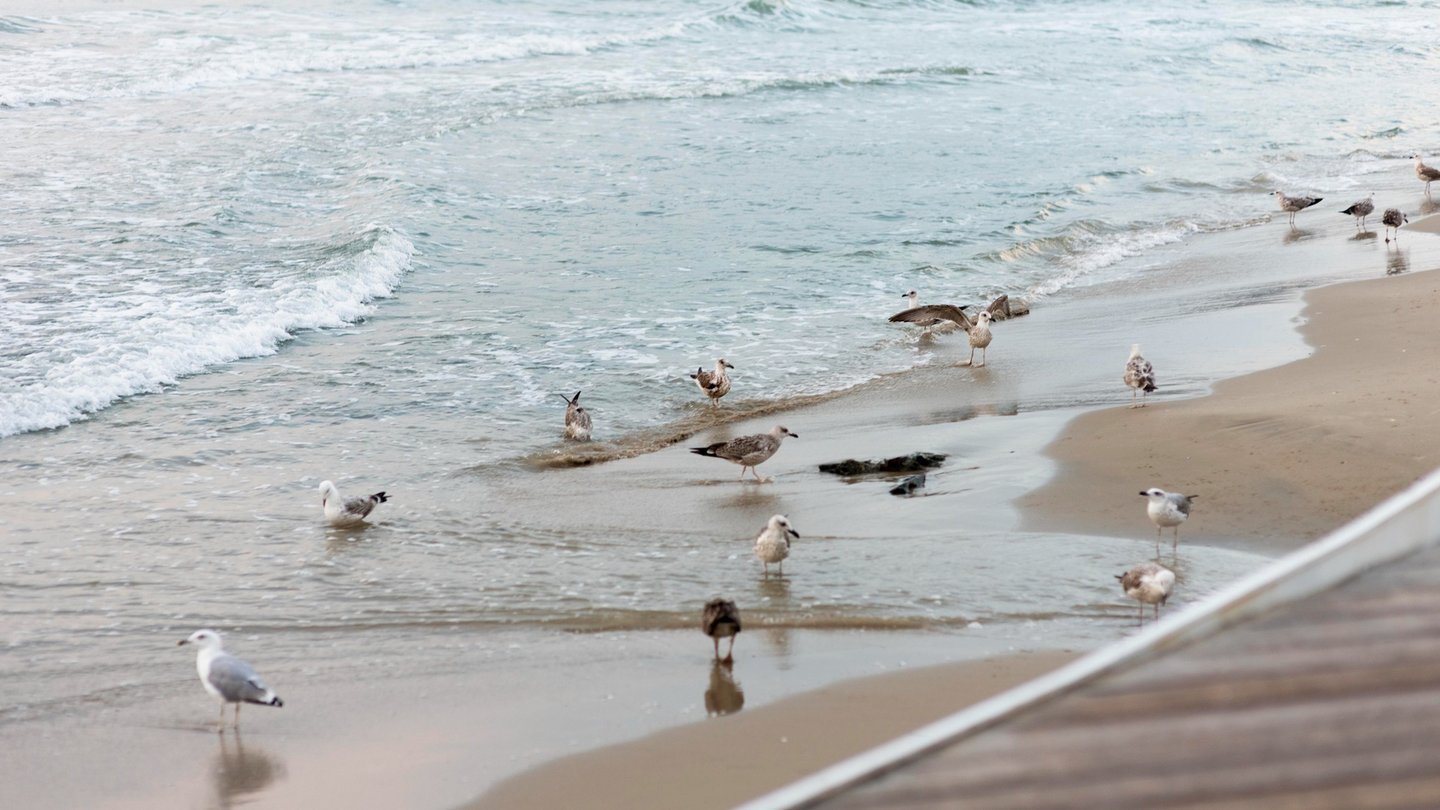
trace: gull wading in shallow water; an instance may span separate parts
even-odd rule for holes
[[[1295,214],[1322,201],[1322,197],[1289,197],[1278,190],[1270,192],[1278,201],[1280,209],[1288,214],[1289,225],[1293,228],[1295,223]]]
[[[1357,229],[1363,229],[1366,217],[1375,210],[1373,200],[1374,194],[1372,193],[1367,198],[1357,201],[1347,208],[1341,211],[1340,213],[1355,217]]]
[[[1430,183],[1436,180],[1440,180],[1440,170],[1429,166],[1424,163],[1421,155],[1417,153],[1411,156],[1415,162],[1415,169],[1417,177],[1425,183],[1425,194],[1428,198],[1431,192],[1430,187]]]
[[[1146,604],[1154,605],[1156,619],[1158,619],[1160,607],[1166,603],[1173,590],[1175,575],[1170,569],[1155,563],[1146,562],[1138,564],[1122,575],[1116,575],[1126,596],[1136,600],[1139,605],[1139,617],[1142,624],[1144,620],[1144,608]]]
[[[742,630],[740,614],[735,602],[721,598],[711,599],[703,608],[701,620],[701,629],[707,636],[711,637],[714,644],[714,658],[721,661],[718,651],[719,639],[728,637],[730,641],[724,662],[733,661],[733,647],[736,637]]]
[[[1145,407],[1145,397],[1156,389],[1154,370],[1150,362],[1141,355],[1139,344],[1133,344],[1131,352],[1124,371],[1123,380],[1127,386],[1132,389],[1132,408]],[[1141,401],[1137,404],[1136,396],[1137,391],[1142,393]]]
[[[262,680],[248,663],[225,652],[219,634],[210,629],[201,629],[177,644],[182,645],[194,645],[198,647],[196,666],[202,685],[207,692],[221,701],[220,707],[219,730],[223,731],[224,710],[227,703],[235,705],[234,726],[238,732],[240,704],[245,703],[283,707],[283,702]]]
[[[739,465],[743,468],[739,479],[743,480],[746,469],[750,469],[757,481],[763,481],[754,468],[774,455],[786,436],[798,438],[798,434],[793,433],[783,426],[776,426],[767,433],[749,435],[699,448],[690,448],[690,452],[703,456],[720,458]]]
[[[1389,231],[1394,228],[1395,234],[1395,239],[1398,243],[1398,228],[1408,223],[1408,216],[1403,213],[1398,209],[1390,208],[1385,210],[1382,217],[1382,223],[1386,229],[1386,235],[1385,240],[1387,244],[1391,241]]]
[[[975,324],[967,330],[971,349],[969,361],[961,365],[973,366],[975,349],[980,348],[982,356],[979,366],[985,366],[986,352],[993,338],[990,326],[992,318],[990,311],[981,311],[977,316]]]
[[[1159,555],[1159,539],[1163,528],[1173,528],[1172,553],[1178,551],[1178,527],[1187,520],[1191,510],[1191,502],[1199,496],[1167,492],[1157,488],[1151,488],[1139,493],[1142,497],[1147,497],[1147,515],[1157,527],[1156,551]]]
[[[959,328],[967,328],[961,322],[948,318],[937,318],[926,321],[909,321],[917,323],[923,327],[922,336],[934,333],[947,334]],[[908,301],[909,307],[901,312],[891,317],[889,321],[908,320],[901,317],[907,313],[922,307],[918,291],[911,289],[901,297]],[[960,316],[968,321],[968,317],[962,311]]]
[[[756,538],[754,552],[764,566],[764,573],[768,577],[768,564],[775,563],[779,565],[780,574],[783,575],[783,560],[788,557],[790,548],[790,538],[799,539],[800,535],[791,525],[784,515],[773,515]]]
[[[567,403],[564,435],[566,439],[578,441],[589,441],[591,437],[592,420],[588,411],[578,402],[581,391],[577,391],[573,398],[568,398],[561,394]]]
[[[388,501],[388,495],[383,491],[373,494],[366,498],[357,497],[344,500],[333,482],[327,480],[320,483],[319,490],[322,494],[322,506],[326,520],[333,526],[359,526],[377,505]]]
[[[695,373],[688,376],[696,382],[698,388],[711,400],[712,404],[718,405],[719,399],[726,395],[731,389],[731,382],[725,370],[736,368],[724,358],[717,358],[714,372],[708,372],[701,368]]]

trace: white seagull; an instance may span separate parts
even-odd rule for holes
[[[1154,605],[1156,619],[1158,620],[1160,607],[1166,603],[1173,590],[1176,577],[1173,571],[1156,563],[1147,562],[1136,565],[1122,575],[1116,575],[1126,596],[1136,600],[1139,605],[1139,618],[1142,625],[1144,620],[1144,608],[1146,604]]]
[[[768,564],[775,563],[779,565],[779,572],[783,577],[783,562],[789,555],[791,537],[799,539],[800,535],[791,525],[785,516],[777,514],[771,517],[755,540],[754,552],[764,566],[764,573],[768,578]]]
[[[1322,201],[1322,197],[1287,197],[1282,191],[1276,190],[1270,193],[1278,200],[1280,209],[1288,214],[1289,225],[1293,228],[1295,223],[1295,214]]]
[[[731,382],[725,370],[736,368],[724,358],[717,358],[714,372],[705,371],[702,366],[694,373],[688,376],[696,382],[698,388],[711,400],[712,404],[718,405],[719,399],[726,395],[731,389]]]
[[[1415,162],[1415,170],[1418,178],[1425,183],[1425,193],[1428,198],[1430,195],[1430,183],[1435,180],[1440,179],[1440,170],[1429,166],[1424,163],[1421,155],[1417,153],[1411,156]]]
[[[1156,390],[1155,375],[1151,363],[1142,356],[1140,350],[1140,344],[1132,344],[1132,349],[1125,367],[1123,379],[1126,385],[1132,389],[1132,403],[1131,408],[1144,407],[1147,394]],[[1141,402],[1136,404],[1136,392],[1142,392]]]
[[[1156,552],[1158,557],[1160,535],[1163,528],[1172,528],[1174,532],[1172,544],[1172,553],[1178,551],[1178,527],[1187,520],[1191,510],[1191,502],[1199,496],[1167,492],[1157,488],[1151,488],[1139,493],[1142,497],[1148,497],[1147,514],[1157,528]]]
[[[371,495],[367,498],[357,498],[343,499],[333,482],[327,480],[320,483],[319,490],[322,494],[322,506],[325,517],[332,526],[359,526],[377,505],[388,501],[387,494],[383,491]]]
[[[581,391],[577,391],[573,398],[568,398],[561,394],[567,403],[564,435],[566,439],[578,441],[589,441],[591,437],[592,420],[588,411],[578,402]]]
[[[1356,218],[1357,229],[1364,228],[1366,217],[1374,211],[1373,192],[1366,198],[1358,201],[1354,203],[1349,207],[1341,211],[1342,214],[1351,215]]]
[[[783,426],[776,426],[767,433],[750,435],[736,438],[729,441],[712,444],[705,447],[690,448],[690,452],[703,456],[720,458],[742,466],[740,479],[743,480],[746,469],[750,470],[758,481],[763,481],[754,468],[774,455],[786,436],[798,438],[798,434],[793,433]]]
[[[283,702],[262,680],[248,663],[225,652],[218,632],[202,628],[177,644],[182,645],[192,644],[198,647],[196,666],[202,685],[207,692],[220,700],[219,730],[223,732],[226,703],[235,704],[234,725],[238,732],[240,704],[245,703],[283,707]]]

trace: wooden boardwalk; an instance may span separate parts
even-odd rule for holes
[[[997,810],[1174,808],[1295,810],[1317,808],[1440,808],[1440,549],[1430,548],[1366,572],[1353,579],[1117,673],[1109,674],[811,806],[828,810],[954,808]]]

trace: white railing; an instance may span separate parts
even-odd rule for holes
[[[1191,643],[1278,606],[1304,598],[1349,579],[1370,568],[1434,544],[1440,536],[1440,473],[1439,469],[1334,532],[1270,564],[1195,605],[1172,614],[1132,636],[1099,649],[1051,673],[1021,685],[740,806],[737,810],[792,810],[806,808],[1071,691],[1102,676],[1126,669],[1163,653]]]

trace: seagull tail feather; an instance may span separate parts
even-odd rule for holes
[[[388,501],[388,497],[385,491],[381,491],[370,496],[370,500],[371,500],[377,503],[383,503]]]

